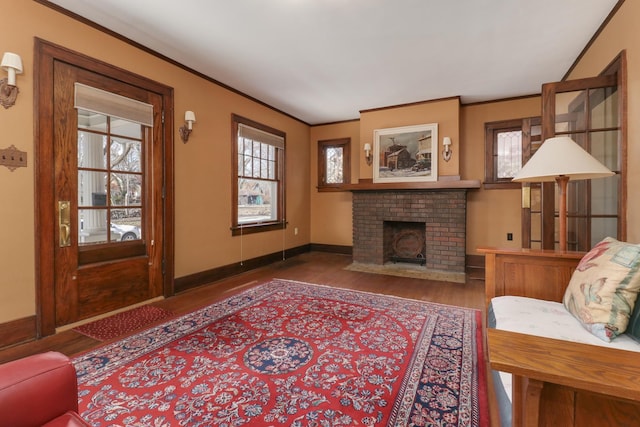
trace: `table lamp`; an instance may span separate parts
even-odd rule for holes
[[[608,177],[615,174],[611,171],[569,137],[565,136],[560,136],[545,140],[541,146],[515,176],[512,181],[519,182],[557,182],[560,190],[559,195],[560,204],[559,209],[559,247],[560,251],[566,251],[567,205],[567,186],[570,179],[579,180]]]

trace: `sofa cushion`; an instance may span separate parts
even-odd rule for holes
[[[502,296],[491,299],[490,308],[494,313],[495,321],[494,325],[496,329],[554,339],[586,344],[627,351],[640,352],[640,343],[625,334],[610,342],[606,342],[589,333],[573,315],[568,312],[561,302],[557,302],[518,296]]]
[[[626,243],[609,237],[594,246],[581,260],[573,274],[564,296],[563,303],[567,310],[576,317],[587,330],[597,337],[608,342],[625,332],[640,289],[640,245]]]

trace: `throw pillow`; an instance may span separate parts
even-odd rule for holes
[[[595,246],[581,260],[573,274],[564,296],[563,303],[567,310],[575,316],[587,330],[602,340],[609,342],[617,336],[625,332],[640,289],[640,246],[623,242],[607,237]]]
[[[636,299],[636,303],[632,313],[625,333],[632,337],[635,340],[640,342],[640,302]]]

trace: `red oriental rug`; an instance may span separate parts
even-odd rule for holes
[[[73,359],[77,370],[81,416],[95,426],[327,426],[489,426],[480,313],[476,310],[368,293],[276,279],[196,311]]]
[[[174,315],[172,312],[155,306],[145,305],[101,319],[77,327],[72,330],[101,341],[105,341],[129,334],[148,326],[154,323],[168,318]]]

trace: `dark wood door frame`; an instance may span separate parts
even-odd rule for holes
[[[162,126],[163,172],[164,197],[162,204],[164,222],[163,226],[164,242],[163,252],[164,258],[163,293],[165,297],[174,294],[174,165],[173,132],[173,89],[162,84],[49,42],[35,38],[34,76],[35,134],[35,229],[36,243],[35,269],[37,320],[37,338],[55,334],[54,258],[55,211],[54,206],[54,173],[55,169],[53,143],[53,107],[54,63],[59,60],[96,73],[102,74],[148,91],[156,93],[161,96],[165,115]]]

